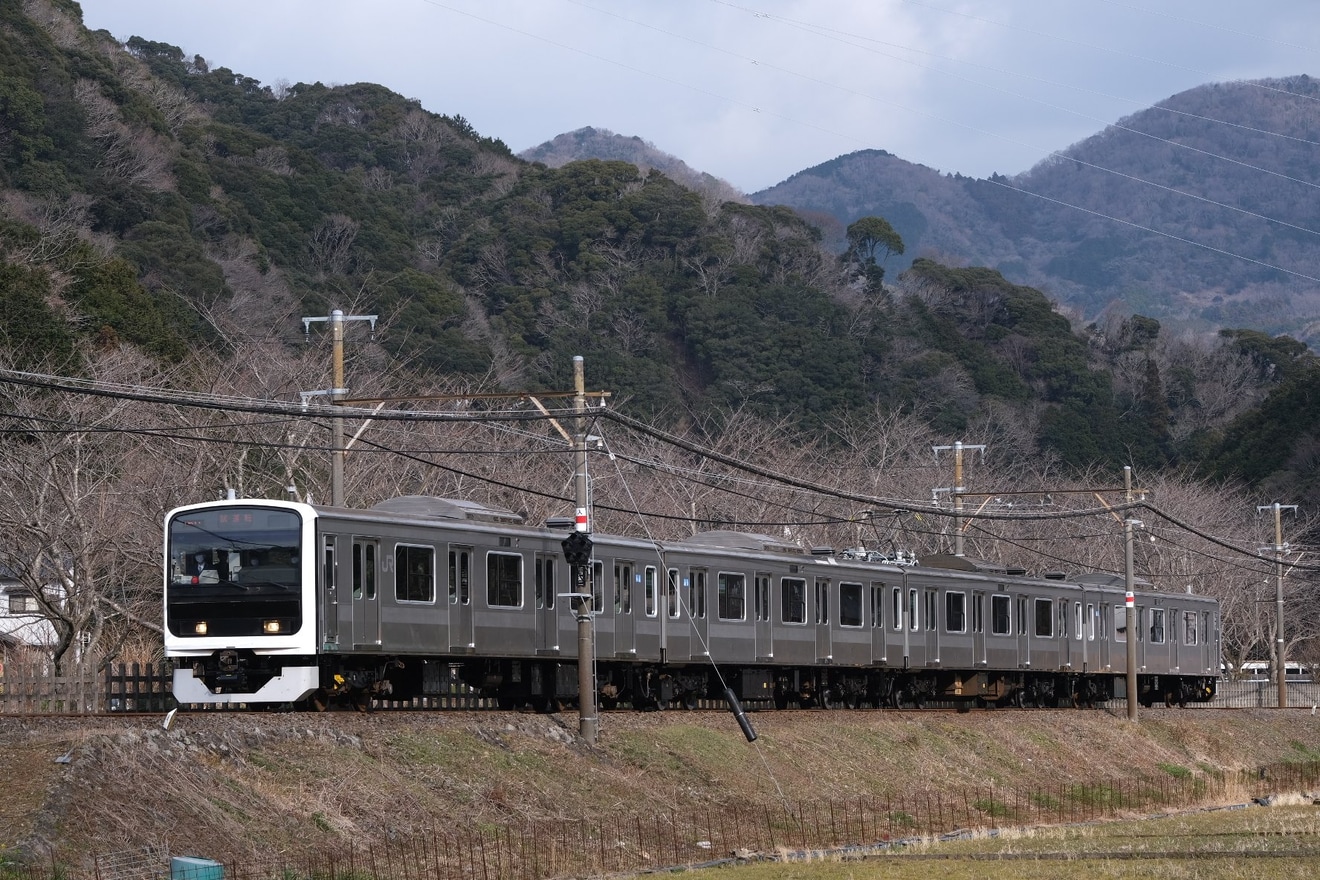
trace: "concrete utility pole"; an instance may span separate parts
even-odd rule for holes
[[[1134,591],[1134,565],[1133,528],[1141,522],[1133,519],[1129,511],[1124,516],[1125,589],[1126,667],[1127,713],[1129,721],[1136,722],[1138,717],[1138,693],[1137,648],[1138,625]],[[1132,475],[1130,466],[1125,466],[1124,471],[1126,502],[1132,503]]]
[[[303,393],[304,403],[312,395],[328,393],[333,403],[339,404],[347,393],[344,376],[344,325],[346,321],[369,321],[374,336],[378,315],[346,316],[340,309],[334,309],[328,317],[303,317],[305,335],[309,336],[311,323],[326,322],[330,324],[333,346],[332,351],[333,387],[327,392],[307,392]],[[344,421],[340,415],[332,419],[332,456],[331,505],[338,507],[344,506],[344,470],[345,458]]]
[[[583,564],[574,566],[575,591],[577,598],[579,697],[579,734],[587,744],[596,744],[598,736],[598,717],[595,682],[595,652],[592,599],[593,589],[589,581],[589,559]],[[590,548],[589,493],[587,470],[586,408],[583,356],[573,356],[575,425],[574,432],[575,466],[574,480],[575,490],[575,533],[587,537],[586,546]]]
[[[979,451],[984,455],[986,445],[966,445],[959,441],[950,446],[932,446],[937,459],[940,451],[954,451],[954,484],[950,491],[953,498],[955,516],[954,555],[960,557],[964,556],[964,538],[962,513],[964,488],[963,483],[963,453],[967,450]]]
[[[1271,505],[1258,507],[1258,512],[1273,511],[1275,530],[1275,541],[1273,548],[1276,564],[1276,635],[1275,654],[1278,708],[1287,708],[1287,696],[1284,627],[1284,603],[1283,590],[1284,572],[1283,559],[1290,546],[1282,541],[1281,514],[1284,509],[1291,510],[1295,515],[1298,505],[1282,505],[1276,502]]]

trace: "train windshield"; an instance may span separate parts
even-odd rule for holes
[[[294,511],[238,505],[231,507],[192,511],[177,515],[168,523],[167,566],[168,571],[167,620],[171,633],[182,636],[284,635],[295,631],[301,626],[301,517]]]

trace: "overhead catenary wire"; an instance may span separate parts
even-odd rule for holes
[[[930,506],[928,502],[851,492],[784,474],[724,454],[666,432],[611,409],[599,408],[589,414],[596,420],[611,421],[646,436],[741,471],[791,487],[873,507],[950,518],[961,515],[964,520],[1009,521],[1060,521],[1144,509],[1207,541],[1256,561],[1273,563],[1273,558],[1213,536],[1144,500],[1139,500],[1077,510],[1006,513],[994,510],[957,513]],[[302,418],[351,416],[338,407],[309,407],[310,412],[291,404],[194,393],[162,391],[157,389],[0,369],[0,384],[9,383],[80,394],[223,411],[292,414]],[[401,411],[365,411],[355,414],[360,418],[387,421],[534,421],[549,418],[539,413],[510,411],[465,413],[461,419],[446,418],[448,413]],[[563,501],[561,496],[507,483],[368,442],[391,453],[507,489]],[[1320,571],[1320,565],[1297,564],[1298,570]],[[672,519],[690,521],[690,517],[668,516]]]

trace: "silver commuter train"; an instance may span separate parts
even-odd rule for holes
[[[863,551],[813,552],[762,535],[712,530],[672,544],[596,533],[591,566],[599,702],[657,709],[724,695],[725,684],[750,705],[798,706],[1007,705],[1048,707],[1092,704],[1125,695],[1126,643],[1123,581],[1112,575],[1034,577],[960,556],[926,557],[920,565]],[[165,655],[174,661],[174,695],[181,704],[299,704],[322,708],[333,697],[409,699],[445,693],[453,676],[504,705],[552,710],[577,698],[577,639],[562,531],[526,526],[516,514],[468,502],[410,495],[362,511],[252,498],[177,507],[165,519]],[[1138,591],[1138,699],[1177,705],[1213,699],[1220,660],[1218,604],[1204,595]]]

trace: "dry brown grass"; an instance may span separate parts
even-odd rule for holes
[[[175,851],[269,858],[455,828],[490,829],[541,819],[661,814],[743,805],[779,805],[781,795],[793,800],[901,797],[906,791],[957,793],[969,788],[1045,790],[1187,769],[1199,776],[1320,755],[1320,720],[1308,712],[1151,710],[1136,725],[1107,712],[987,712],[966,715],[815,711],[755,714],[759,740],[749,746],[726,712],[612,713],[604,715],[599,746],[590,749],[575,739],[576,717],[497,713],[292,715],[271,713],[182,715],[168,732],[155,719],[23,720],[0,718],[0,757],[14,785],[0,804],[0,847],[19,847],[75,861],[89,853],[118,851],[143,842],[160,843]],[[1022,842],[1051,835],[1051,831],[1021,831]],[[71,764],[55,764],[53,759],[71,749]]]

